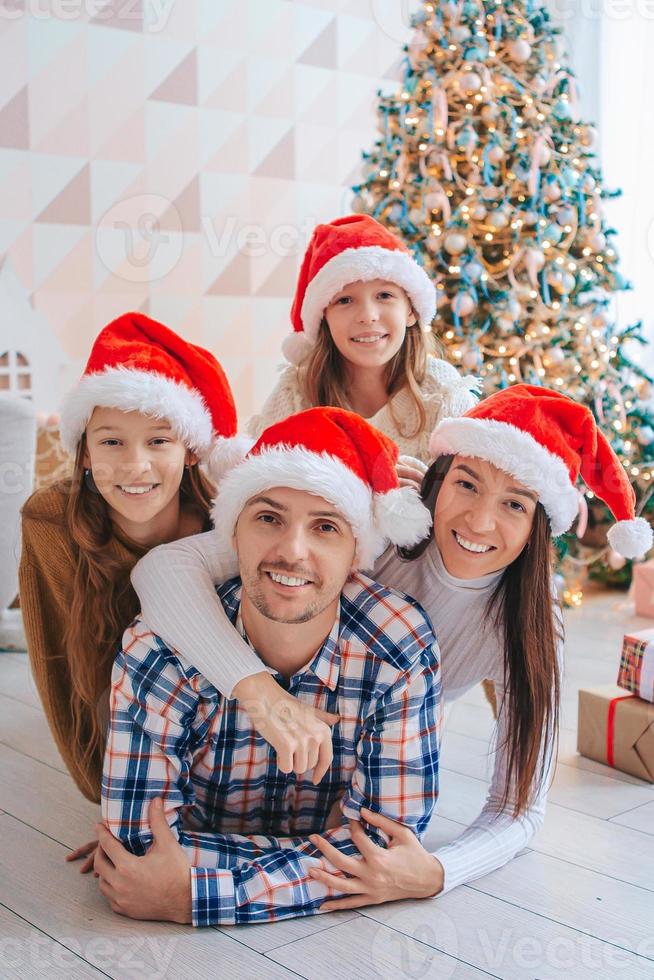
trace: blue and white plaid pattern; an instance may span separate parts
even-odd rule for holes
[[[204,925],[263,922],[315,913],[332,891],[307,875],[312,864],[335,870],[309,842],[308,834],[322,831],[331,807],[340,796],[344,818],[359,819],[362,805],[409,826],[419,838],[425,830],[437,799],[441,692],[438,650],[429,619],[417,603],[358,574],[345,585],[335,626],[312,662],[291,678],[287,689],[300,700],[341,717],[333,729],[334,764],[318,786],[312,785],[310,772],[301,778],[277,770],[274,749],[257,733],[248,714],[236,700],[228,700],[137,619],[125,633],[113,670],[110,720],[102,786],[103,820],[133,854],[144,854],[152,840],[147,817],[148,800],[161,795],[167,818],[192,864],[193,924]],[[241,579],[234,579],[217,590],[226,612],[233,623],[239,618]],[[346,823],[325,836],[346,854],[357,854]],[[376,830],[364,824],[372,838],[384,842]]]

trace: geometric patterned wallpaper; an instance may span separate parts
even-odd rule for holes
[[[63,386],[75,381],[95,335],[108,320],[129,308],[143,310],[220,356],[234,388],[243,421],[259,406],[274,383],[297,270],[313,224],[349,210],[349,185],[359,177],[360,150],[369,148],[376,132],[375,91],[395,88],[406,30],[406,3],[363,0],[83,0],[53,4],[1,0],[0,43],[0,260],[8,256],[16,276],[70,359]]]

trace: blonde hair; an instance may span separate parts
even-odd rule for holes
[[[386,366],[386,388],[391,416],[398,431],[406,438],[415,438],[426,426],[426,415],[423,404],[421,388],[427,373],[428,357],[440,354],[438,342],[431,332],[425,333],[417,323],[413,326],[408,326],[403,344]],[[329,406],[347,408],[346,375],[345,360],[334,343],[326,318],[322,318],[316,342],[307,357],[298,368],[302,398],[312,407]],[[391,400],[398,392],[407,389],[412,406],[415,423],[412,429],[406,426],[407,420],[396,418]]]

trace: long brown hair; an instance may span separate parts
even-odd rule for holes
[[[112,665],[119,648],[123,632],[139,611],[139,601],[130,583],[130,574],[135,561],[149,549],[131,546],[133,558],[120,557],[113,545],[117,535],[105,502],[83,465],[86,442],[84,434],[78,446],[72,477],[56,486],[67,497],[63,520],[74,558],[74,583],[66,632],[62,638],[71,685],[70,707],[74,742],[69,748],[80,770],[86,774],[90,791],[99,797],[108,715],[108,698]],[[205,529],[210,526],[209,515],[214,489],[196,464],[185,468],[180,487],[180,502],[185,509],[197,515]],[[32,506],[26,505],[24,517],[46,519]]]
[[[417,324],[408,327],[402,346],[386,366],[386,389],[389,399],[389,405],[394,424],[405,438],[413,438],[426,426],[426,416],[420,386],[424,382],[427,370],[428,356],[439,353],[437,341],[431,332],[425,334]],[[327,321],[323,317],[317,339],[305,361],[300,365],[299,377],[303,398],[311,407],[328,406],[347,408],[347,371],[345,362],[332,338]],[[408,390],[413,411],[414,426],[405,431],[406,420],[395,417],[390,399],[402,389]]]
[[[552,546],[550,522],[542,505],[538,502],[528,543],[518,557],[506,567],[487,604],[486,617],[504,638],[504,681],[508,696],[500,709],[508,711],[507,737],[508,757],[507,775],[499,810],[505,810],[511,799],[513,816],[521,815],[532,802],[536,776],[542,781],[547,762],[546,749],[558,734],[560,691],[561,682],[557,657],[557,643],[563,638],[555,625],[555,605],[552,595]],[[442,456],[434,462],[425,475],[421,490],[422,499],[432,514],[444,479],[453,460],[453,456]],[[424,553],[434,535],[433,527],[430,535],[413,548],[398,550],[404,560],[414,560]]]

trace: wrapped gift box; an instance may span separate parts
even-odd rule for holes
[[[625,694],[623,689],[610,685],[579,691],[578,750],[582,755],[650,782],[654,782],[654,705],[631,694]]]
[[[650,702],[654,702],[654,629],[637,632],[624,636],[623,641],[621,659],[617,682],[620,687],[635,694],[639,697]]]
[[[654,559],[644,563],[634,564],[633,569],[633,592],[636,614],[654,618]]]

